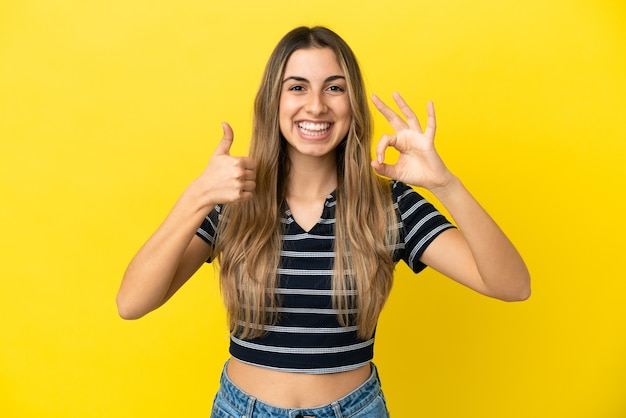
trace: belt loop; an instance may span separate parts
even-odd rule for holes
[[[254,405],[257,399],[251,396],[248,398],[248,402],[246,411],[246,415],[245,415],[241,418],[252,418],[253,416]]]
[[[331,407],[333,408],[335,415],[336,418],[343,418],[342,411],[341,413],[341,408],[338,401],[334,401],[336,402],[331,403]]]

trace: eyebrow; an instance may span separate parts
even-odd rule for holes
[[[284,79],[283,82],[284,83],[290,80],[292,80],[300,82],[305,82],[309,83],[309,80],[303,77],[297,76],[291,76]],[[339,79],[346,80],[345,76],[339,75],[333,75],[328,77],[323,81],[328,82],[334,81]]]

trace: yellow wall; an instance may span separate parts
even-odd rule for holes
[[[7,0],[0,2],[0,226],[2,245],[0,268],[0,417],[207,417],[227,348],[227,330],[211,267],[204,268],[166,307],[135,323],[118,319],[113,301],[124,268],[135,251],[159,223],[187,183],[202,170],[221,135],[220,121],[230,121],[236,132],[236,152],[245,152],[250,131],[251,104],[266,58],[281,35],[298,24],[325,24],[341,33],[360,57],[370,91],[387,98],[397,88],[424,117],[426,100],[436,101],[439,151],[507,231],[526,258],[534,278],[532,300],[521,304],[505,304],[479,296],[429,271],[415,278],[402,266],[379,328],[376,357],[393,417],[568,417],[618,418],[626,416],[626,281],[623,269],[626,162],[626,7],[622,0],[450,0],[267,2],[108,0]],[[377,136],[390,131],[381,118],[376,118]]]

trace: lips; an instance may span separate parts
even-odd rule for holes
[[[304,135],[309,136],[320,136],[328,133],[333,123],[325,122],[299,122],[296,124],[298,128]]]

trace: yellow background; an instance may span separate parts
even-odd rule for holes
[[[624,272],[626,149],[626,7],[621,0],[531,0],[293,1],[3,0],[0,4],[0,231],[2,239],[0,270],[0,417],[207,417],[227,350],[227,330],[212,267],[206,267],[164,307],[136,323],[118,319],[114,299],[123,271],[135,251],[160,222],[185,186],[203,169],[221,135],[220,121],[230,121],[236,133],[234,153],[245,153],[250,133],[251,106],[267,56],[281,36],[296,25],[328,24],[352,45],[362,64],[369,90],[387,99],[398,89],[424,119],[426,100],[434,99],[438,116],[438,146],[442,156],[505,229],[525,257],[533,277],[533,297],[523,304],[506,304],[474,294],[429,270],[416,277],[400,266],[392,295],[379,324],[376,356],[392,417],[572,417],[626,418],[626,278]],[[376,137],[391,131],[384,121],[376,117]]]

